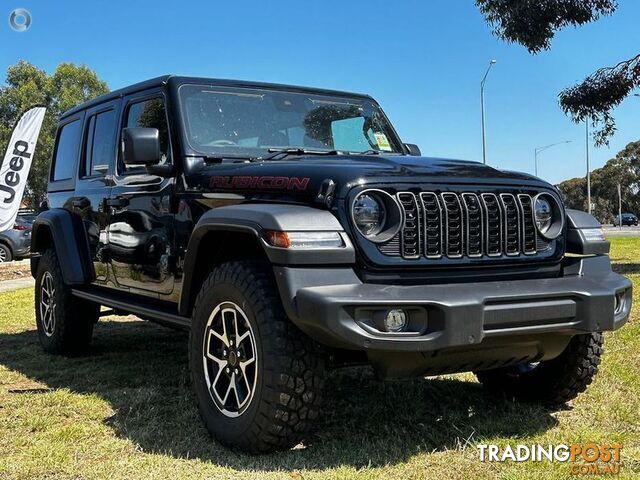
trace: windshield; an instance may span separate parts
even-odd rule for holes
[[[185,131],[188,142],[193,149],[204,154],[257,157],[274,150],[296,148],[327,152],[335,150],[342,153],[351,153],[372,151],[402,154],[402,147],[380,108],[371,100],[364,98],[353,98],[261,89],[190,85],[182,85],[179,91]]]

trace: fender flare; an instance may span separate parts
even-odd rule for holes
[[[204,236],[212,231],[242,232],[254,236],[272,265],[343,265],[354,264],[356,258],[354,246],[337,218],[329,211],[302,205],[268,204],[236,204],[212,209],[203,214],[196,225],[191,235],[184,261],[184,279],[180,297],[179,312],[184,315],[188,314],[194,277],[187,272],[193,272],[198,260],[198,253]],[[338,231],[343,239],[344,246],[339,248],[304,250],[290,250],[271,246],[265,240],[266,230],[283,231]]]
[[[79,285],[91,282],[95,277],[95,272],[90,252],[89,244],[81,218],[62,208],[55,208],[40,213],[33,224],[31,246],[32,252],[41,252],[48,248],[47,240],[50,234],[53,245],[60,263],[64,282],[69,285]],[[36,262],[32,262],[32,274],[37,268],[37,257]]]
[[[583,230],[596,229],[600,229],[601,225],[596,218],[586,212],[572,209],[566,209],[567,225],[567,252],[582,255],[597,255],[608,254],[610,251],[610,242],[606,240],[599,241],[587,240]]]

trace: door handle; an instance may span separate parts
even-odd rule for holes
[[[106,206],[108,207],[117,208],[121,208],[125,207],[129,205],[129,199],[125,197],[119,196],[116,197],[105,199]]]

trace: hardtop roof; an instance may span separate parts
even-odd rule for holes
[[[178,85],[191,83],[235,87],[244,87],[259,88],[279,90],[287,90],[296,92],[320,94],[332,95],[348,97],[366,98],[371,99],[369,95],[357,93],[327,89],[280,84],[238,80],[222,79],[168,75],[164,75],[124,87],[105,94],[83,103],[63,113],[60,118],[67,117],[94,106],[110,101],[141,91],[157,87],[165,86],[171,82]]]

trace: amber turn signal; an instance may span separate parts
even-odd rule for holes
[[[274,231],[266,231],[266,237],[269,244],[275,247],[282,248],[291,248],[291,242],[287,233],[288,232]]]

